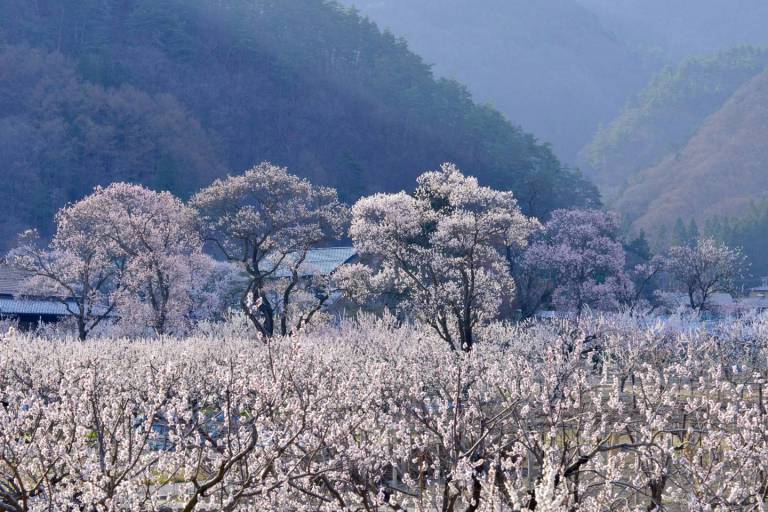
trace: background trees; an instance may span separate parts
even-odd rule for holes
[[[619,230],[616,218],[610,214],[597,210],[556,210],[522,257],[520,272],[526,277],[526,298],[528,302],[523,308],[530,314],[535,311],[542,302],[548,300],[557,308],[581,313],[585,307],[603,310],[615,310],[632,296],[633,285],[625,269],[625,251],[619,239]]]
[[[720,216],[709,219],[702,229],[704,235],[729,246],[740,248],[750,264],[750,275],[743,276],[742,284],[759,285],[762,279],[768,276],[768,261],[762,256],[768,253],[768,242],[763,234],[768,228],[768,201],[762,200],[754,203],[743,217],[734,217]]]
[[[0,85],[5,93],[0,101],[0,157],[11,180],[0,193],[0,213],[9,225],[0,225],[0,249],[8,248],[21,228],[36,227],[44,236],[52,233],[51,219],[57,209],[86,195],[94,186],[127,180],[185,198],[231,169],[240,170],[266,160],[283,164],[317,184],[335,187],[347,203],[377,191],[395,191],[411,186],[418,172],[452,159],[494,187],[515,190],[527,214],[538,215],[559,207],[598,201],[597,190],[578,173],[563,166],[548,147],[506,120],[498,111],[474,103],[463,85],[434,78],[429,66],[392,35],[382,33],[375,24],[326,0],[247,1],[237,0],[104,0],[52,0],[39,3],[9,0],[0,5]]]
[[[292,308],[291,302],[307,284],[299,274],[299,268],[312,248],[343,235],[346,228],[348,209],[338,201],[336,190],[325,187],[318,187],[303,179],[288,173],[287,169],[263,162],[241,175],[219,180],[196,194],[190,202],[197,211],[205,236],[226,259],[239,264],[248,277],[248,283],[241,299],[242,307],[259,332],[267,338],[277,333],[284,335],[301,326],[316,313],[328,297],[327,290],[303,309]]]
[[[91,195],[61,210],[57,216],[57,231],[49,251],[37,249],[25,237],[21,247],[12,253],[12,262],[33,275],[28,289],[31,294],[57,296],[75,315],[81,340],[108,316],[121,317],[125,324],[160,334],[186,332],[196,311],[211,309],[211,305],[203,302],[217,303],[225,295],[222,290],[212,294],[204,292],[214,273],[214,261],[202,252],[203,241],[198,233],[193,211],[169,193],[154,192],[137,185],[117,183],[105,188],[97,187]],[[219,275],[219,282],[227,282]]]
[[[178,100],[169,95],[148,93],[127,84],[121,87],[105,87],[87,82],[78,73],[76,64],[59,53],[19,46],[3,46],[0,55],[0,88],[4,91],[0,103],[0,158],[4,162],[3,181],[0,193],[4,221],[0,226],[0,249],[10,248],[17,232],[28,227],[37,228],[46,240],[53,234],[53,217],[58,209],[85,196],[96,186],[121,181],[140,183],[156,189],[172,190],[178,195],[185,196],[223,172],[224,168],[216,156],[209,135]]]
[[[444,164],[440,170],[422,174],[417,180],[418,185],[415,194],[379,194],[362,199],[354,206],[350,235],[360,256],[371,258],[381,265],[375,269],[357,267],[346,274],[348,278],[363,280],[382,289],[391,286],[406,294],[403,306],[407,311],[428,324],[454,349],[470,350],[475,342],[474,331],[478,324],[496,318],[503,303],[514,296],[514,282],[509,273],[507,255],[511,248],[524,246],[537,222],[522,214],[512,194],[480,186],[475,178],[465,176],[453,164]]]
[[[741,277],[746,265],[746,260],[739,250],[730,248],[709,238],[701,238],[693,247],[687,246],[676,246],[669,249],[667,260],[667,269],[686,294],[691,308],[699,312],[706,307],[713,293],[720,291],[732,291],[735,282]]]

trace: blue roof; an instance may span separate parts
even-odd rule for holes
[[[0,317],[21,315],[36,316],[68,316],[72,315],[64,303],[52,298],[29,296],[22,296],[23,282],[30,278],[32,274],[6,264],[0,264]],[[70,309],[76,312],[76,304],[70,300]]]
[[[22,298],[0,298],[0,317],[10,315],[58,316],[68,316],[72,314],[62,302],[51,300],[30,299]],[[74,303],[71,303],[70,307],[73,311],[77,311]]]
[[[350,261],[356,254],[354,247],[329,247],[309,250],[304,260],[299,266],[299,274],[302,277],[313,276],[329,276],[342,265]],[[291,277],[291,268],[299,255],[298,253],[288,255],[273,275],[273,277],[280,278]],[[266,271],[269,269],[261,269]]]

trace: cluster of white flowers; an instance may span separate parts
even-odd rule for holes
[[[298,272],[310,249],[344,236],[348,221],[348,208],[338,200],[336,189],[320,187],[289,173],[287,169],[264,162],[240,175],[216,181],[196,194],[189,202],[197,213],[204,235],[226,259],[239,265],[248,277],[247,289],[240,300],[243,310],[262,336],[266,338],[300,329],[318,314],[330,294],[327,284],[321,279],[309,279]],[[314,296],[321,288],[324,292],[319,299]]]
[[[470,352],[452,350],[428,325],[399,325],[393,320],[364,318],[335,327],[307,330],[263,344],[239,337],[243,326],[211,328],[189,339],[47,341],[12,332],[0,339],[0,509],[9,511],[58,510],[119,511],[152,510],[288,510],[292,511],[389,510],[501,511],[512,510],[765,510],[768,485],[768,439],[765,388],[768,383],[768,320],[756,318],[722,325],[716,333],[671,327],[645,318],[614,316],[520,325],[491,324],[477,331],[479,342]]]
[[[203,252],[203,241],[198,232],[194,211],[169,193],[152,191],[141,186],[116,182],[107,188],[97,187],[91,195],[60,210],[56,217],[57,230],[48,251],[37,247],[35,232],[29,232],[22,237],[20,246],[11,255],[10,262],[34,276],[25,285],[25,294],[59,297],[76,320],[82,340],[107,319],[121,318],[124,327],[133,334],[144,334],[148,332],[182,334],[190,327],[195,313],[216,308],[224,289],[217,285],[228,282],[214,260]]]
[[[524,247],[530,233],[539,226],[536,220],[524,216],[511,193],[480,186],[475,178],[463,175],[453,164],[444,164],[439,171],[426,172],[418,178],[416,194],[378,194],[361,199],[353,206],[350,236],[361,256],[380,262],[377,268],[358,266],[345,270],[339,277],[344,287],[359,296],[372,289],[374,293],[393,288],[403,296],[401,307],[428,324],[453,348],[469,350],[474,346],[474,330],[487,320],[495,318],[503,305],[514,297],[515,285],[510,272],[508,256],[510,249]]]

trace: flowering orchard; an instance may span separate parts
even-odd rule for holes
[[[118,511],[153,510],[428,511],[585,510],[765,510],[768,491],[768,440],[765,391],[768,375],[768,319],[751,319],[722,325],[716,333],[658,324],[648,319],[616,316],[558,323],[490,324],[475,331],[477,342],[471,351],[453,350],[429,325],[398,326],[390,319],[366,319],[255,343],[252,336],[220,324],[189,339],[50,341],[14,333],[0,341],[0,509],[7,511],[49,510]]]
[[[700,240],[695,247],[671,247],[665,256],[645,254],[634,261],[627,258],[617,218],[602,210],[555,210],[544,223],[523,213],[512,192],[493,190],[449,163],[418,176],[413,193],[377,194],[362,198],[351,208],[341,202],[334,188],[316,186],[278,166],[263,162],[241,174],[216,181],[193,195],[187,204],[167,192],[156,192],[135,184],[115,183],[61,209],[55,217],[56,231],[46,248],[35,231],[24,232],[6,261],[29,275],[18,295],[57,301],[64,307],[81,340],[110,331],[128,336],[189,335],[198,322],[222,318],[235,301],[263,339],[292,334],[341,312],[336,302],[345,297],[342,308],[384,309],[427,325],[454,350],[472,351],[478,331],[493,321],[528,318],[543,310],[554,309],[577,316],[586,311],[654,310],[662,305],[657,281],[660,274],[676,285],[669,297],[686,295],[691,309],[705,311],[716,292],[733,291],[741,279],[745,262],[740,252],[709,239]],[[347,262],[328,273],[302,271],[312,252],[346,238],[351,240],[358,262]]]
[[[630,315],[595,318],[590,311],[642,311],[650,303],[652,285],[664,273],[697,312],[706,309],[714,293],[735,287],[745,262],[738,251],[709,240],[629,263],[617,220],[603,210],[558,210],[543,222],[524,215],[511,192],[486,188],[451,164],[419,176],[414,193],[378,194],[360,199],[350,210],[330,188],[316,186],[266,162],[201,190],[187,204],[167,193],[121,182],[102,188],[57,213],[55,237],[45,246],[34,232],[25,232],[7,260],[30,276],[19,294],[63,303],[76,326],[77,341],[62,333],[44,340],[45,327],[35,335],[8,334],[0,338],[0,511],[356,511],[765,510],[768,493],[768,443],[765,390],[768,373],[768,319],[751,318],[720,325],[715,333]],[[311,251],[348,235],[360,260],[319,276],[301,270]],[[527,318],[543,308],[559,308],[572,321],[504,323],[516,312]],[[345,311],[328,307],[346,294],[342,306],[395,312],[343,322]],[[239,296],[240,317],[225,312]]]

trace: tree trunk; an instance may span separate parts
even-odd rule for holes
[[[85,319],[81,316],[79,316],[77,320],[78,328],[78,339],[81,341],[85,341],[87,337],[88,332],[87,331],[85,323]]]

